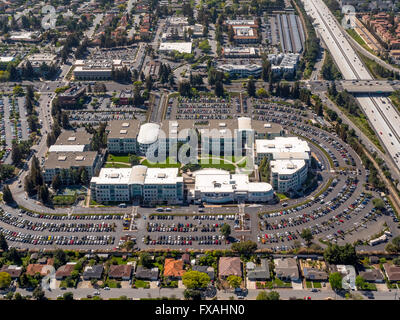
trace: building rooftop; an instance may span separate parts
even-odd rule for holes
[[[146,123],[142,125],[141,125],[137,136],[137,140],[139,144],[143,144],[146,145],[154,143],[158,140],[159,135],[160,131],[160,125],[155,123]]]
[[[304,160],[282,160],[276,161],[274,160],[270,162],[271,171],[272,173],[285,174],[289,175],[294,173],[306,166],[306,164]]]
[[[98,177],[94,177],[91,179],[91,183],[104,184],[118,184],[122,185],[131,184],[144,184],[147,168],[146,166],[138,165],[131,168],[103,168],[101,169]]]
[[[140,128],[140,121],[136,120],[114,120],[109,122],[107,127],[106,130],[108,133],[108,139],[135,139],[138,135]]]
[[[268,192],[272,191],[272,187],[270,184],[262,182],[249,182],[249,177],[245,174],[231,174],[227,171],[219,169],[207,168],[194,172],[195,180],[195,190],[198,190],[202,192],[222,193],[239,191],[250,192]]]
[[[55,168],[64,169],[68,169],[71,167],[82,167],[93,166],[98,154],[94,151],[89,151],[85,152],[50,152],[45,162],[44,167],[46,169],[51,169]]]
[[[148,168],[146,174],[146,176],[144,182],[146,184],[164,184],[162,185],[169,184],[175,184],[179,182],[183,183],[183,177],[179,177],[178,175],[179,169],[177,168]]]
[[[90,144],[92,140],[92,134],[89,133],[85,131],[87,130],[78,130],[74,131],[70,130],[66,130],[66,131],[61,132],[54,145],[61,146],[81,146],[90,145]]]
[[[304,153],[305,152],[310,153],[310,148],[307,142],[296,137],[276,137],[272,140],[258,139],[255,141],[256,147],[256,153],[284,153],[291,152],[289,153],[298,152]]]
[[[175,50],[181,53],[189,53],[189,55],[192,51],[192,42],[161,42],[160,45],[159,50],[162,51],[173,51]]]

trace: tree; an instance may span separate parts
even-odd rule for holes
[[[232,275],[231,275],[227,277],[227,280],[230,286],[236,289],[237,288],[239,288],[241,284],[242,280],[242,278],[238,276]]]
[[[8,185],[5,185],[3,189],[3,201],[4,199],[5,203],[10,204],[14,202],[14,200],[12,194]]]
[[[348,243],[346,245],[342,246],[335,244],[334,245],[330,244],[328,246],[325,250],[324,253],[324,258],[326,262],[333,264],[344,264],[355,265],[357,262],[358,258],[354,246]]]
[[[231,229],[230,225],[225,223],[221,228],[220,230],[222,235],[226,238],[228,238],[229,237],[231,233]]]
[[[247,84],[247,91],[250,97],[255,97],[256,93],[256,89],[255,82],[253,78],[254,77],[250,77],[250,78]]]
[[[38,197],[39,201],[40,201],[45,204],[46,203],[48,203],[49,199],[49,191],[46,185],[41,185],[39,188],[38,193]]]
[[[140,162],[140,157],[137,157],[139,156],[132,154],[134,155],[129,155],[129,161],[132,166],[138,165]]]
[[[201,300],[201,292],[199,290],[189,289],[185,289],[183,294],[185,299],[188,300]]]
[[[260,292],[259,292],[258,296],[257,294],[256,300],[268,300],[268,295],[266,291],[262,291]]]
[[[271,291],[268,295],[267,297],[269,298],[266,300],[279,300],[280,298],[280,294],[276,291]]]
[[[7,252],[8,250],[8,245],[3,233],[0,233],[0,248],[3,252]]]
[[[249,240],[243,242],[233,243],[231,247],[232,251],[248,256],[249,256],[254,253],[257,248],[257,244],[254,242]]]
[[[67,292],[63,294],[63,300],[69,301],[74,300],[73,295],[73,293],[71,292]]]
[[[216,96],[221,97],[225,96],[224,95],[224,87],[222,81],[216,81],[215,83],[215,87],[214,91]]]
[[[5,289],[9,287],[11,283],[11,278],[10,274],[9,274],[5,272],[0,272],[0,289]]]
[[[151,255],[147,252],[142,252],[140,255],[139,264],[143,266],[144,267],[148,268],[152,267],[152,262],[150,256]]]
[[[385,204],[383,200],[378,198],[374,198],[372,202],[373,202],[374,208],[375,208],[380,211],[385,208]]]
[[[333,272],[335,273],[331,273],[329,277],[329,282],[331,286],[331,287],[334,291],[342,289],[342,275],[338,272]]]
[[[61,188],[62,184],[62,182],[59,174],[57,174],[53,177],[52,182],[52,188],[57,191],[58,190]]]
[[[268,93],[265,88],[259,88],[256,92],[256,93],[259,98],[263,98],[268,96]]]
[[[313,238],[313,236],[311,230],[307,228],[306,228],[302,230],[301,235],[301,236],[306,242],[307,247],[309,247],[312,242]]]
[[[183,283],[186,287],[188,289],[203,289],[207,287],[210,282],[210,278],[207,273],[196,271],[188,271],[183,274],[182,279]]]
[[[40,286],[39,286],[35,288],[32,295],[36,300],[45,300],[46,298],[45,299],[45,294],[43,290],[42,290]]]
[[[366,283],[365,279],[361,276],[359,274],[356,278],[355,282],[357,289],[361,290],[365,287]]]

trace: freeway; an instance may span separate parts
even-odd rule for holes
[[[318,31],[332,55],[345,80],[373,80],[372,77],[345,36],[343,31],[330,11],[322,0],[303,0],[307,12],[314,20],[314,26]],[[387,97],[374,97],[369,94],[365,94],[356,97],[360,105],[394,162],[396,167],[400,169],[400,123],[398,120],[400,116]]]

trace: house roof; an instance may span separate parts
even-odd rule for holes
[[[219,276],[222,277],[233,275],[240,276],[241,278],[242,274],[241,263],[240,258],[236,257],[221,257],[219,261]]]
[[[149,269],[142,266],[138,266],[135,275],[135,277],[139,279],[147,279],[158,278],[159,273],[159,269],[157,268],[155,268]]]
[[[215,277],[214,267],[196,265],[192,267],[193,272],[194,271],[197,271],[202,272],[208,274],[208,275],[212,281]]]
[[[325,271],[314,268],[310,268],[306,267],[302,269],[304,270],[303,271],[304,276],[306,279],[317,280],[326,280],[328,279],[328,275]]]
[[[110,278],[122,278],[131,277],[132,271],[132,265],[111,265],[109,270],[108,274]]]
[[[83,276],[86,277],[90,277],[97,278],[101,277],[101,276],[103,272],[103,265],[95,265],[93,266],[87,266],[84,271]]]
[[[22,267],[14,265],[4,265],[0,270],[0,272],[4,272],[9,274],[11,277],[12,278],[17,278],[21,275],[22,271]]]
[[[274,259],[276,276],[280,277],[291,278],[299,278],[299,272],[296,259],[292,258],[280,259],[281,258],[277,259]]]
[[[47,275],[50,272],[49,267],[48,265],[40,264],[29,264],[27,267],[26,273],[29,275],[33,276],[37,273],[39,273],[43,276]]]
[[[248,271],[247,276],[249,280],[269,279],[270,277],[270,273],[268,261],[266,259],[262,259],[260,265],[255,265],[253,269],[250,271]]]
[[[367,270],[360,272],[359,275],[367,281],[375,282],[376,281],[383,281],[384,279],[384,277],[380,271],[381,270],[373,269],[367,269]]]
[[[400,266],[396,266],[386,263],[383,265],[389,281],[400,281]]]
[[[56,276],[57,278],[62,277],[64,278],[65,277],[71,276],[71,274],[75,267],[76,263],[67,263],[67,264],[62,266],[58,268],[56,272]]]
[[[181,260],[177,260],[170,258],[166,259],[165,258],[164,271],[164,276],[169,277],[181,277],[184,273],[185,272],[183,269],[183,261]]]

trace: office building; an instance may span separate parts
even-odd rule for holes
[[[123,153],[127,154],[131,153],[133,154],[137,152],[137,139],[140,127],[140,121],[136,120],[114,120],[109,122],[106,130],[107,134],[107,148],[110,153]]]
[[[147,168],[146,166],[138,165],[131,168],[102,168],[98,177],[92,177],[90,185],[92,198],[98,202],[129,202],[135,200],[139,201],[144,204],[178,204],[183,202],[183,178],[178,176],[178,168]]]
[[[250,182],[247,174],[231,174],[227,171],[218,169],[204,169],[194,172],[195,180],[195,184],[194,189],[189,191],[189,195],[190,199],[196,202],[198,201],[210,203],[247,202],[270,202],[274,197],[274,192],[270,184],[262,182]]]

